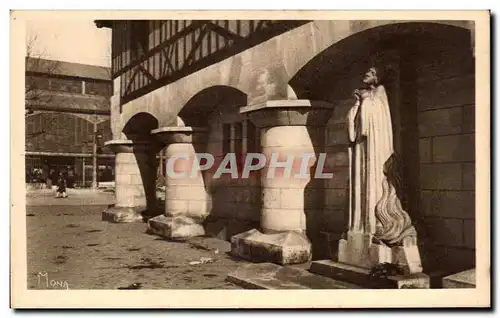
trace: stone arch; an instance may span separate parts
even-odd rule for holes
[[[123,127],[122,132],[128,139],[135,140],[148,140],[151,138],[150,134],[151,130],[159,128],[159,123],[157,118],[151,114],[146,112],[139,112],[134,115],[127,121]]]
[[[117,160],[117,165],[122,165],[124,159],[126,163],[125,165],[129,171],[121,174],[124,175],[129,174],[134,180],[134,184],[123,183],[119,186],[127,188],[138,198],[139,202],[144,199],[147,206],[147,211],[142,212],[151,215],[156,215],[157,211],[156,189],[156,185],[158,166],[157,152],[160,150],[159,145],[156,139],[150,132],[159,127],[159,121],[155,116],[148,112],[143,111],[135,114],[126,121],[121,132],[127,139],[131,140],[134,146],[131,153],[118,153],[117,156],[126,158]],[[118,179],[121,173],[117,173]]]
[[[318,87],[319,82],[328,82],[327,77],[332,80],[331,74],[341,77],[343,72],[348,72],[355,68],[363,71],[373,64],[383,60],[383,51],[398,49],[401,43],[405,44],[409,41],[417,41],[422,44],[434,47],[443,44],[460,48],[471,46],[471,31],[465,26],[426,22],[400,22],[371,27],[349,34],[329,46],[314,56],[301,67],[290,79],[289,84],[295,93],[298,99],[318,99],[325,98],[319,92],[324,87]],[[332,87],[341,87],[343,83],[330,82]],[[429,49],[429,47],[421,47],[421,49]]]
[[[95,122],[99,123],[105,120],[100,120],[102,116],[103,115],[99,115],[98,114],[99,118],[98,120],[93,120],[94,115],[83,114],[77,113],[63,112],[51,111],[47,111],[43,110],[41,111],[37,110],[32,112],[27,115],[26,116],[27,119],[31,119],[31,120],[37,117],[38,116],[44,116],[44,114],[60,114],[66,116],[70,116],[74,118],[78,118],[88,122],[91,123]]]
[[[179,111],[178,115],[186,126],[196,126],[203,127],[208,125],[208,118],[212,112],[223,111],[224,109],[231,108],[236,109],[246,105],[247,99],[247,95],[241,91],[230,86],[219,85],[215,85],[206,88],[200,91],[189,99]]]
[[[379,26],[409,23],[404,21],[379,20],[361,21],[336,20],[336,21],[321,20],[308,23],[287,32],[205,68],[128,102],[122,106],[121,122],[124,123],[136,113],[144,111],[152,114],[159,119],[161,127],[171,125],[182,108],[196,95],[207,88],[221,86],[228,86],[247,94],[246,104],[250,105],[272,100],[292,99],[301,98],[293,90],[289,83],[297,87],[296,76],[313,58],[334,44],[350,36]],[[466,28],[471,28],[469,22],[453,21],[441,23],[460,26]]]
[[[166,127],[175,125],[176,118],[181,110],[187,105],[189,109],[194,102],[199,102],[203,96],[214,95],[227,95],[227,92],[238,90],[246,94],[249,85],[248,79],[243,76],[249,72],[243,69],[249,65],[244,65],[241,55],[235,55],[221,62],[209,66],[197,72],[193,73],[165,86],[159,88],[145,95],[141,96],[122,105],[121,123],[127,122],[129,118],[140,112],[147,112],[151,114],[159,120],[159,127]],[[246,105],[246,100],[241,104]]]

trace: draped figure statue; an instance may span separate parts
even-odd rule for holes
[[[349,220],[347,236],[339,241],[339,261],[363,267],[370,267],[383,262],[404,262],[410,273],[421,271],[420,259],[416,242],[416,231],[407,212],[401,206],[401,166],[393,147],[393,131],[389,104],[385,88],[380,82],[381,75],[379,69],[373,67],[368,70],[363,80],[365,88],[354,91],[356,99],[355,103],[348,113],[348,134],[351,145],[349,149],[349,196]],[[374,239],[380,243],[373,244]]]
[[[350,191],[350,220],[349,231],[374,234],[376,222],[374,213],[376,205],[383,193],[384,164],[393,153],[393,141],[391,117],[386,92],[382,84],[365,90],[356,91],[357,102],[350,110],[348,116],[348,129],[350,142],[354,144],[350,149],[350,174],[351,178]],[[372,67],[365,77],[365,81],[371,81],[376,74],[376,70]]]

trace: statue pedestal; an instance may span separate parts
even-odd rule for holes
[[[339,262],[349,264],[360,267],[370,269],[372,266],[372,262],[370,258],[370,248],[372,244],[372,235],[363,233],[348,232],[346,239],[342,239],[339,241],[338,260]]]
[[[364,233],[348,232],[346,239],[340,239],[339,244],[338,261],[347,264],[364,268],[370,269],[379,264],[387,263],[398,264],[406,274],[413,274],[422,272],[422,267],[419,250],[415,239],[410,238],[405,239],[402,246],[398,246],[390,247],[382,243],[373,243],[373,235]]]
[[[338,262],[327,260],[312,262],[310,270],[311,272],[329,277],[337,280],[344,281],[368,288],[430,288],[430,277],[422,272],[422,267],[416,239],[410,238],[403,240],[403,245],[390,247],[382,243],[374,243],[372,234],[360,233],[349,231],[346,238],[339,241]],[[394,275],[390,274],[386,276],[377,275],[373,275],[372,269],[378,265],[383,263],[398,265],[402,272]]]
[[[370,289],[402,289],[411,288],[426,289],[430,288],[430,280],[429,276],[423,273],[419,273],[407,275],[398,275],[383,277],[374,277],[370,275],[370,269],[350,265],[329,260],[312,261],[309,271],[313,273],[331,278],[340,281],[355,284]]]

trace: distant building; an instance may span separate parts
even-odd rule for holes
[[[114,154],[103,146],[103,140],[111,139],[110,120],[110,97],[112,93],[112,84],[110,70],[105,67],[27,57],[26,62],[25,134],[26,142],[26,183],[50,185],[52,179],[60,172],[67,174],[69,185],[77,187],[88,187],[92,185],[93,177],[93,154],[95,149],[97,161],[95,182],[114,181]]]

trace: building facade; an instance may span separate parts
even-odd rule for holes
[[[385,83],[391,109],[395,149],[404,164],[403,178],[406,186],[404,205],[417,229],[425,271],[456,271],[475,267],[475,88],[474,25],[468,22],[352,21],[127,21],[114,21],[96,21],[97,26],[112,28],[112,74],[114,89],[111,101],[111,123],[112,139],[107,144],[116,154],[116,208],[125,211],[155,206],[154,173],[159,163],[154,159],[159,152],[168,158],[180,153],[210,153],[220,160],[229,152],[239,154],[255,152],[270,154],[275,151],[285,154],[303,152],[326,153],[326,169],[334,175],[329,179],[291,182],[283,179],[243,178],[214,178],[213,171],[188,180],[166,179],[165,216],[184,215],[186,222],[193,222],[192,233],[214,235],[226,239],[250,229],[259,229],[267,233],[295,232],[306,236],[311,243],[313,259],[336,257],[336,244],[347,227],[349,196],[347,113],[354,102],[353,91],[359,87],[363,74],[375,63],[387,69]],[[166,235],[172,235],[175,226],[170,225]],[[122,221],[134,219],[123,216]]]
[[[111,138],[109,101],[112,91],[112,85],[110,68],[49,60],[36,57],[26,57],[26,82],[25,115],[26,133],[26,183],[32,187],[47,187],[54,183],[59,173],[65,174],[70,187],[86,187],[97,186],[99,182],[114,182],[114,154],[104,146],[104,140]]]

